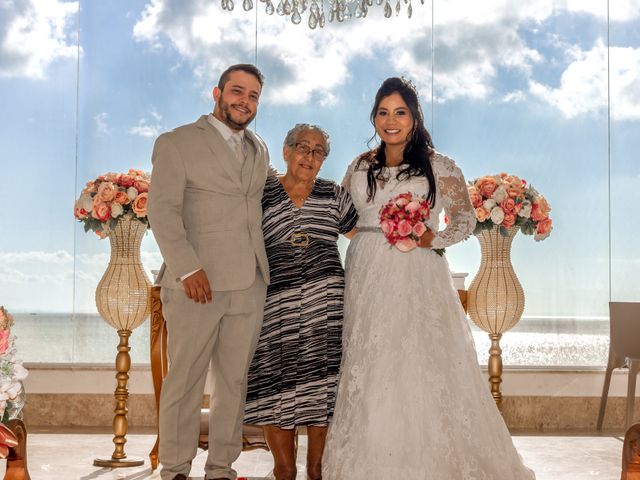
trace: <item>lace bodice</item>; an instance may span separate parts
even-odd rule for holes
[[[432,244],[433,248],[445,248],[466,239],[474,229],[476,223],[475,214],[469,199],[467,187],[463,174],[452,159],[436,152],[432,158],[432,166],[436,181],[436,201],[430,218],[427,224],[432,231],[437,232]],[[349,166],[343,180],[343,186],[350,192],[359,214],[358,227],[379,227],[379,212],[381,207],[393,197],[406,192],[422,196],[428,194],[428,180],[424,177],[413,177],[399,181],[396,177],[400,167],[387,167],[385,173],[388,180],[378,184],[376,195],[372,202],[367,202],[367,167],[364,163],[357,168],[357,158]],[[440,230],[440,213],[444,210],[449,222],[444,229]]]

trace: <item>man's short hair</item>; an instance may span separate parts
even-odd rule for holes
[[[223,90],[225,86],[229,79],[230,74],[235,71],[242,71],[252,75],[259,81],[261,88],[264,82],[264,77],[260,70],[255,66],[251,64],[236,64],[229,67],[224,71],[220,77],[218,84],[218,89]]]

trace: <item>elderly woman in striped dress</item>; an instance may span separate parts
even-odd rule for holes
[[[321,479],[321,460],[328,426],[333,415],[341,355],[344,273],[336,243],[340,234],[350,238],[355,232],[357,214],[349,194],[335,182],[316,177],[330,150],[329,135],[316,125],[298,124],[288,132],[284,142],[283,155],[287,168],[285,175],[268,177],[263,198],[263,229],[271,275],[271,283],[268,289],[263,326],[257,349],[249,373],[245,423],[263,426],[266,439],[274,458],[274,473],[276,480],[292,480],[296,479],[295,428],[306,426],[308,436],[307,477],[312,480]]]

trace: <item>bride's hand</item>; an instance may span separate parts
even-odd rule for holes
[[[435,234],[431,229],[427,228],[425,232],[420,238],[420,240],[419,247],[424,248],[432,248],[432,242],[435,236]]]

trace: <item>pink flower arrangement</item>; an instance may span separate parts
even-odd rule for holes
[[[381,209],[379,213],[380,226],[385,237],[390,244],[403,252],[408,252],[416,248],[420,242],[420,238],[427,230],[425,223],[430,218],[430,208],[427,200],[423,198],[415,197],[410,193],[403,193],[389,200]],[[442,255],[443,251],[439,250],[436,252]]]
[[[500,232],[506,236],[511,228],[519,228],[525,235],[534,235],[535,241],[541,241],[548,237],[552,229],[552,221],[549,217],[550,207],[546,199],[534,188],[524,180],[514,175],[502,173],[496,175],[484,176],[469,182],[468,189],[470,199],[475,212],[477,223],[474,233],[500,225]]]
[[[150,179],[149,174],[139,170],[131,169],[126,173],[107,173],[87,183],[74,205],[74,215],[79,221],[83,222],[85,231],[93,230],[101,238],[106,238],[121,216],[128,215],[142,222],[148,226],[147,211],[147,202]]]
[[[28,373],[20,360],[16,360],[15,356],[16,350],[14,342],[15,338],[11,333],[11,328],[14,322],[13,317],[4,307],[0,306],[0,419],[4,422],[19,415],[24,403],[24,391],[22,381],[27,377]]]

